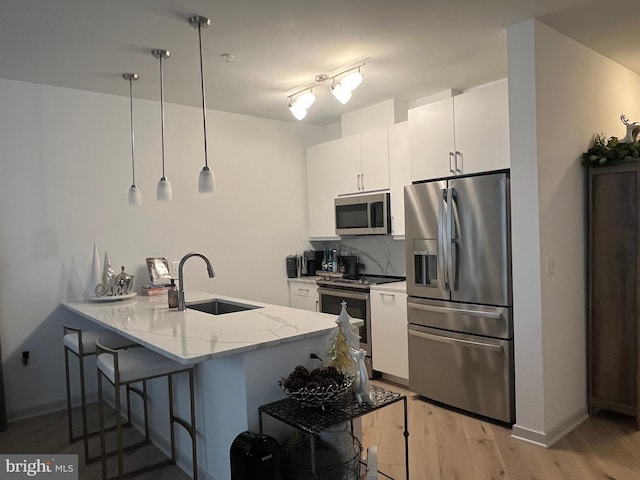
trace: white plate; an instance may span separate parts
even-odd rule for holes
[[[138,294],[134,292],[135,293],[131,293],[123,295],[116,295],[104,296],[100,297],[92,296],[88,297],[88,300],[95,302],[110,302],[119,301],[135,297]]]

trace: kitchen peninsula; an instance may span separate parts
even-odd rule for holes
[[[277,382],[297,365],[309,363],[310,353],[325,357],[335,328],[336,316],[201,292],[186,291],[186,303],[216,299],[259,308],[216,315],[188,308],[184,311],[168,309],[166,296],[136,298],[111,302],[66,302],[62,305],[70,311],[134,341],[152,350],[184,364],[196,364],[196,412],[199,467],[207,479],[226,480],[230,478],[229,449],[235,436],[245,430],[258,431],[258,406],[284,397]],[[152,420],[165,418],[168,407],[165,382],[158,380],[150,383],[152,439],[163,451],[168,452],[169,426]],[[177,378],[175,389],[179,415],[183,406],[188,409],[188,392],[186,378]],[[188,470],[191,460],[188,440],[178,435],[178,464]],[[360,324],[361,320],[354,320],[354,325]]]

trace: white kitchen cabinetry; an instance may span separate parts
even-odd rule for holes
[[[339,189],[340,194],[348,194],[361,193],[376,190],[389,189],[389,144],[387,127],[382,127],[342,139],[343,161],[340,166]]]
[[[391,206],[392,226],[392,236],[401,238],[405,236],[404,213],[404,186],[412,183],[411,180],[409,158],[409,137],[408,122],[404,122],[396,124],[389,127],[389,153]]]
[[[459,95],[409,110],[410,163],[411,179],[415,181],[510,168],[509,139],[508,94],[507,79],[472,89]]]
[[[373,369],[405,380],[409,377],[408,360],[407,306],[406,293],[398,289],[380,290],[372,288],[370,293],[371,297],[371,319],[372,353]]]
[[[315,282],[289,280],[290,302],[290,307],[313,311],[319,311],[319,296]]]
[[[359,153],[359,143],[342,139],[332,141],[308,147],[306,153],[308,209],[308,218],[309,238],[314,239],[339,239],[335,232],[335,220],[334,201],[340,192],[339,181],[342,175],[342,165]],[[354,154],[353,150],[354,145],[358,148]]]

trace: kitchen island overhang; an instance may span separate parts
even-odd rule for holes
[[[197,291],[187,291],[186,303],[214,299],[252,305],[260,308],[219,315],[214,315],[190,309],[181,312],[167,307],[167,297],[140,297],[116,302],[66,302],[62,305],[70,311],[183,364],[196,364],[196,417],[198,441],[198,464],[205,479],[226,480],[230,479],[229,450],[235,436],[246,430],[258,431],[258,406],[285,397],[277,382],[297,365],[308,363],[311,353],[326,359],[336,325],[336,316]],[[164,419],[168,408],[165,382],[159,380],[150,383],[151,418]],[[152,439],[166,454],[169,450],[169,426],[152,421]],[[190,447],[186,438],[178,438],[178,464],[188,473],[191,464]],[[175,384],[176,405],[188,405],[186,379],[177,378]],[[352,319],[353,326],[361,326],[362,320]]]

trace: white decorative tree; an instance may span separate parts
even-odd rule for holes
[[[355,333],[354,328],[350,323],[351,318],[347,312],[346,307],[347,303],[343,300],[341,312],[336,321],[338,326],[329,352],[331,359],[330,364],[343,372],[349,367],[355,363],[354,351],[358,350],[360,337]]]

